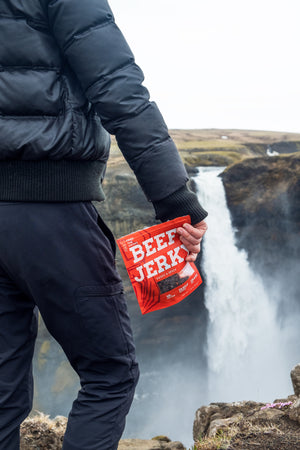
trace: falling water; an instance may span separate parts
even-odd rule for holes
[[[203,254],[203,264],[206,280],[205,300],[209,315],[207,342],[207,354],[209,373],[209,401],[220,401],[253,400],[270,401],[279,395],[283,396],[292,393],[288,375],[291,367],[285,355],[284,338],[276,319],[276,303],[268,295],[260,277],[249,265],[246,252],[237,248],[235,241],[235,236],[226,202],[222,180],[218,176],[222,169],[218,168],[201,168],[195,180],[201,201],[209,212],[207,220],[208,228],[204,243]]]

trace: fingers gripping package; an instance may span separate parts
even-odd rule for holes
[[[117,241],[120,250],[131,282],[138,300],[142,314],[168,307],[181,301],[197,288],[202,282],[201,277],[194,263],[186,262],[185,259],[189,252],[180,240],[179,235],[176,230],[185,223],[190,223],[190,216],[183,216],[133,233],[120,238]]]

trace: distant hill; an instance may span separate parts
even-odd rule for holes
[[[227,166],[248,157],[267,155],[267,151],[279,153],[292,153],[300,151],[300,133],[296,133],[265,131],[243,130],[215,129],[205,129],[185,130],[175,129],[170,131],[170,135],[174,140],[180,152],[182,158],[185,164],[192,167],[199,166]],[[111,158],[109,164],[115,168],[120,165],[124,170],[123,159],[113,137],[112,141]]]
[[[300,133],[275,132],[269,131],[237,130],[213,129],[205,129],[201,130],[170,130],[170,133],[176,144],[185,163],[190,166],[209,166],[211,165],[224,166],[237,162],[246,157],[261,156],[266,155],[267,151],[270,153],[291,153],[300,151]]]

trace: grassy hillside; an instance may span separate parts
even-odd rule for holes
[[[185,163],[192,166],[199,165],[222,165],[226,166],[239,161],[247,157],[251,157],[261,155],[265,155],[268,148],[279,153],[287,153],[300,151],[300,134],[279,132],[243,130],[237,130],[206,129],[202,130],[171,130],[170,133],[176,144]]]
[[[206,165],[209,166],[213,165],[224,166],[237,162],[247,157],[260,156],[265,155],[268,148],[279,153],[292,153],[300,150],[300,133],[294,133],[263,131],[241,130],[207,129],[199,130],[170,130],[170,134],[174,140],[180,152],[182,158],[185,163],[190,166]],[[113,138],[111,154],[110,165],[115,168],[123,165],[123,159]]]

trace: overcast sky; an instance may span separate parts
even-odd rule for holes
[[[300,132],[300,0],[109,0],[115,17],[145,75],[145,85],[151,93],[151,99],[157,102],[169,128],[229,128],[292,131]]]

